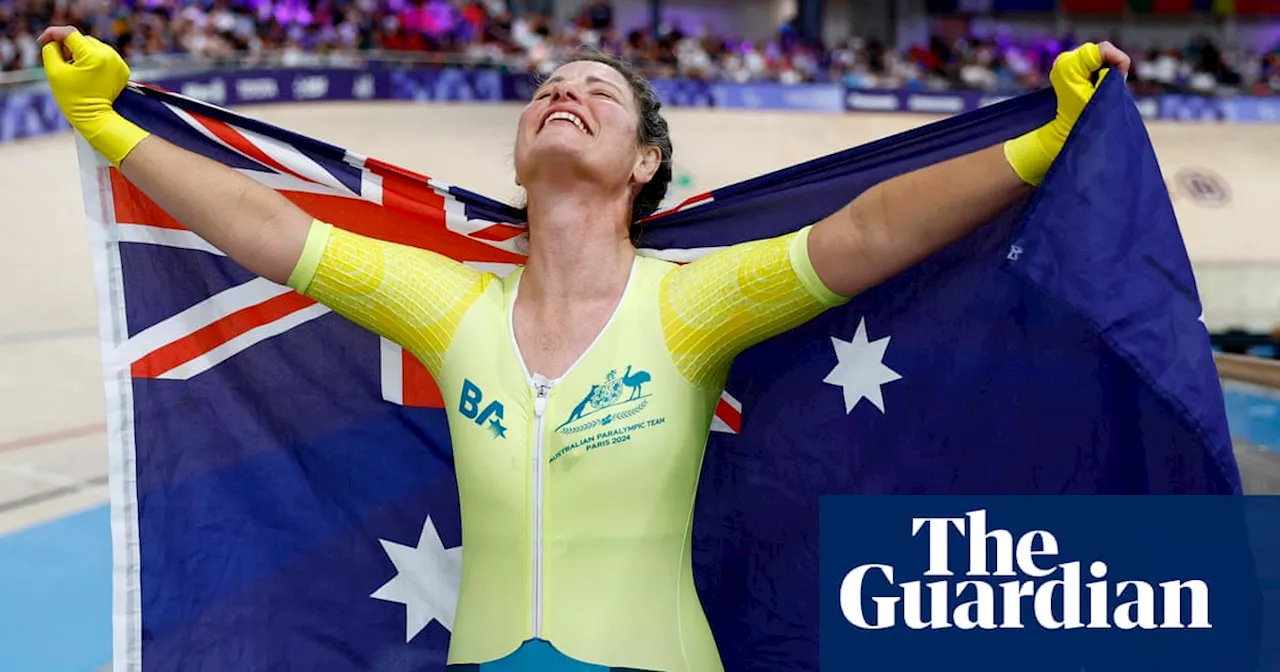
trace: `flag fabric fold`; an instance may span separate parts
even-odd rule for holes
[[[1144,124],[1119,78],[1107,78],[1040,189],[974,234],[843,306],[740,355],[731,372],[709,441],[694,519],[694,561],[699,590],[728,670],[815,670],[818,658],[818,497],[825,494],[1212,494],[1240,492],[1216,371],[1189,261]],[[116,670],[443,670],[463,544],[444,403],[425,369],[402,349],[279,285],[254,276],[170,218],[80,140],[81,172],[97,277],[109,431],[115,570]],[[268,184],[319,218],[358,232],[434,250],[500,274],[522,261],[524,227],[516,209],[461,188],[191,99],[144,87],[131,87],[116,102],[119,112],[151,132]],[[1009,139],[1052,118],[1055,100],[1047,89],[709,192],[648,219],[640,242],[643,253],[683,262],[720,247],[798,229],[827,215],[879,181]]]

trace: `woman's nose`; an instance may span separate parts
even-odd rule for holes
[[[555,101],[566,99],[576,101],[580,99],[579,94],[575,86],[567,82],[559,82],[554,85],[552,92],[552,100]]]

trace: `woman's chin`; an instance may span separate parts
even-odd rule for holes
[[[591,171],[587,148],[580,143],[566,142],[557,138],[550,142],[541,142],[531,149],[527,157],[527,162],[533,173],[541,173],[552,170],[556,173],[582,173]]]

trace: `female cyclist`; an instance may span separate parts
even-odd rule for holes
[[[39,38],[54,96],[73,127],[132,182],[176,219],[257,275],[288,285],[413,352],[430,370],[445,397],[461,500],[463,543],[462,581],[448,660],[456,669],[557,671],[621,669],[705,672],[722,669],[718,652],[695,589],[690,553],[693,504],[710,423],[730,365],[741,350],[804,322],[909,267],[976,228],[1039,184],[1095,88],[1094,75],[1106,65],[1127,73],[1130,59],[1110,44],[1087,44],[1060,57],[1050,74],[1059,107],[1055,120],[1020,138],[885,181],[813,226],[780,237],[737,245],[682,266],[638,255],[630,233],[633,223],[656,210],[671,178],[672,145],[653,89],[626,64],[604,55],[584,55],[560,67],[537,90],[515,128],[515,180],[527,192],[528,260],[503,279],[432,253],[362,237],[316,220],[267,186],[141,130],[111,109],[130,73],[116,51],[68,27],[54,27]]]

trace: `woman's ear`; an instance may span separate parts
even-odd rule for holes
[[[661,163],[662,157],[661,151],[657,146],[651,145],[645,145],[639,149],[636,163],[633,172],[633,178],[637,183],[644,184],[649,182],[653,177]]]

